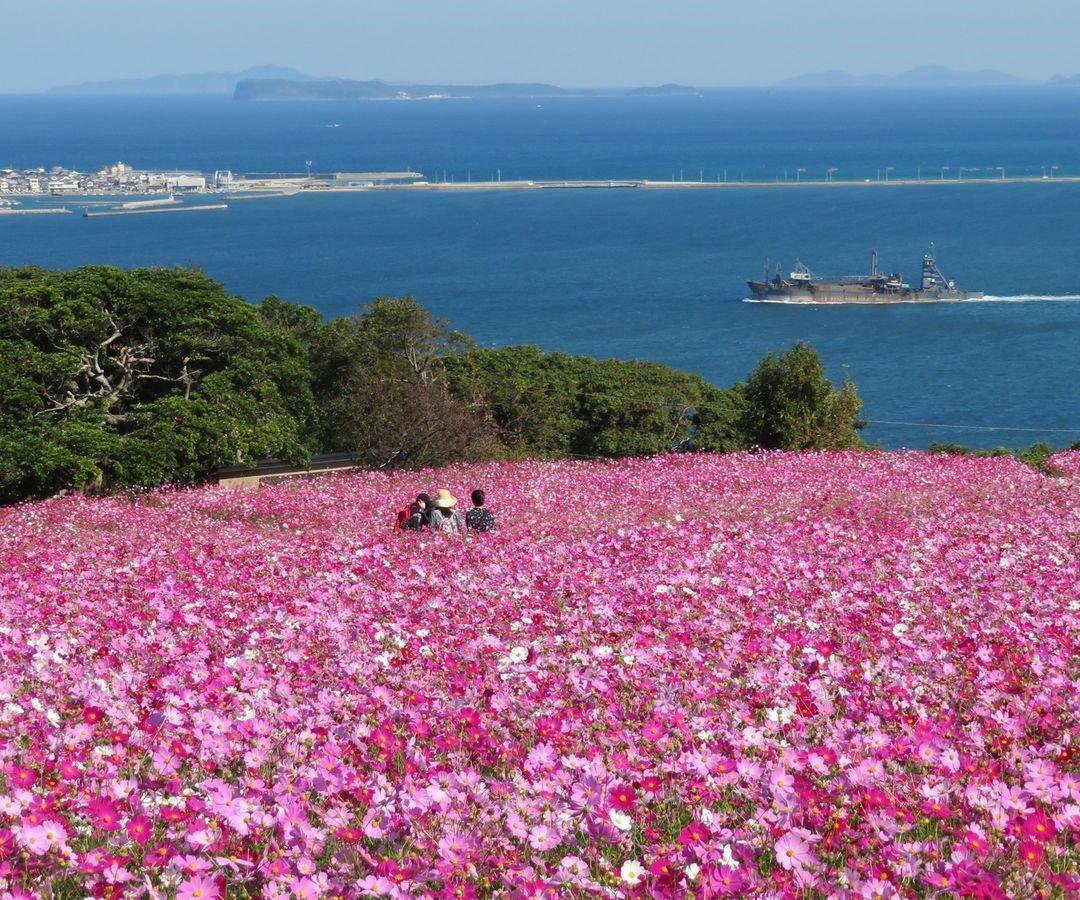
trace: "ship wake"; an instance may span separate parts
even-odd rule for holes
[[[1002,302],[1021,302],[1044,301],[1080,301],[1080,294],[1052,295],[1023,294],[1005,296],[987,295],[980,299],[983,301]],[[963,301],[966,302],[980,302],[978,301]]]
[[[804,306],[814,305],[827,306],[852,305],[870,305],[875,306],[905,304],[927,305],[946,302],[950,303],[1019,302],[1035,302],[1042,301],[1075,302],[1080,301],[1080,294],[1047,295],[1041,294],[1021,294],[1019,295],[987,295],[977,298],[929,300],[905,300],[897,299],[885,301],[862,301],[854,300],[845,302],[779,299],[750,297],[743,298],[743,303],[756,303]]]

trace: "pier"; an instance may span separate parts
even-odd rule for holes
[[[488,191],[513,190],[595,189],[708,190],[765,189],[817,189],[922,187],[926,188],[980,185],[1043,185],[1080,184],[1080,176],[1058,176],[1051,178],[1017,176],[1001,178],[853,180],[828,180],[684,181],[667,181],[643,179],[539,180],[455,181],[417,181],[409,183],[381,183],[347,186],[321,182],[302,188],[303,192],[379,191]]]
[[[157,214],[200,211],[221,210],[228,208],[228,204],[222,203],[218,204],[202,204],[186,206],[182,205],[111,209],[97,212],[83,211],[83,218],[109,217],[135,215]]]
[[[48,214],[68,214],[72,211],[66,208],[58,207],[34,208],[11,208],[0,206],[0,215],[7,216],[39,215]]]

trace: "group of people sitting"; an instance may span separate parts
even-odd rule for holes
[[[473,507],[463,517],[457,507],[458,501],[448,489],[439,489],[433,499],[428,493],[419,493],[414,501],[398,513],[396,527],[400,531],[413,531],[428,530],[461,535],[466,531],[489,532],[495,530],[495,517],[485,505],[485,492],[479,489],[472,491],[471,496]]]

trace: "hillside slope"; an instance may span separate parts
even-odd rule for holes
[[[150,493],[138,500],[69,498],[0,510],[0,748],[0,837],[18,885],[98,893],[117,879],[180,888],[178,896],[397,895],[405,891],[473,896],[501,889],[667,894],[809,889],[889,898],[902,888],[1004,897],[1076,889],[1080,788],[1075,740],[1080,630],[1080,452],[1057,457],[1066,477],[1046,477],[1013,460],[877,453],[695,455],[612,462],[515,463],[417,473],[347,475],[236,494],[218,489]],[[487,489],[500,530],[466,539],[391,532],[394,511],[419,490],[447,487],[464,500],[473,486]]]

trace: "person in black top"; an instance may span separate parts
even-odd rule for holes
[[[492,513],[485,506],[485,494],[483,490],[478,489],[471,492],[473,507],[466,515],[466,527],[470,530],[481,532],[489,532],[495,529],[495,519]]]
[[[397,524],[398,530],[413,530],[418,531],[428,526],[432,507],[432,501],[428,493],[419,493],[415,501],[399,513]]]

